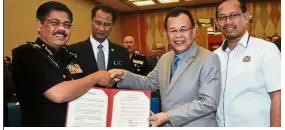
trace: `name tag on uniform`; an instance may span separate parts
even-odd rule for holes
[[[67,67],[70,73],[72,74],[83,73],[83,72],[79,65],[77,64],[70,64],[72,65],[68,65]]]
[[[123,65],[123,62],[121,61],[114,61],[114,65]]]
[[[133,60],[133,63],[137,64],[141,64],[141,65],[145,62],[143,61],[137,60]]]

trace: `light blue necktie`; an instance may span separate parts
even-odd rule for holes
[[[170,79],[171,82],[172,77],[174,74],[176,70],[178,65],[178,61],[180,60],[178,56],[175,56],[173,62],[171,66]]]

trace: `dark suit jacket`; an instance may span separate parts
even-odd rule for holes
[[[277,46],[281,53],[281,38],[279,39],[274,42],[276,46]]]
[[[94,54],[90,40],[90,38],[86,39],[88,40],[82,41],[80,42],[69,46],[69,49],[76,53],[78,58],[79,63],[83,71],[84,75],[85,76],[95,72],[98,71],[97,63]],[[123,69],[131,71],[131,64],[130,62],[128,50],[120,45],[114,43],[109,40],[109,56],[107,70],[113,69],[116,68]]]
[[[147,64],[148,68],[147,66],[148,69],[146,70],[148,70],[147,74],[152,71],[155,67],[158,61],[157,56],[150,56],[147,58],[147,62],[148,66]]]

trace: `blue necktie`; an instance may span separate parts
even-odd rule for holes
[[[171,81],[173,74],[174,76],[174,74],[176,70],[178,65],[178,61],[180,60],[178,56],[175,56],[173,62],[171,66],[170,79]]]

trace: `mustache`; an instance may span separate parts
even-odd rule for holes
[[[67,33],[64,31],[58,31],[53,34],[54,35],[58,35],[56,34],[63,35],[65,37],[67,37]]]
[[[233,27],[236,28],[236,25],[232,24],[227,24],[222,28],[225,29],[229,27]]]

